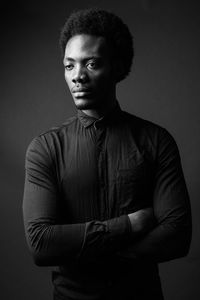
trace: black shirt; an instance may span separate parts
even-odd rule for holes
[[[189,199],[181,166],[179,154],[175,141],[166,130],[157,125],[122,111],[118,104],[109,115],[97,120],[78,110],[78,115],[68,120],[62,126],[51,129],[35,138],[28,147],[26,158],[26,174],[23,205],[24,221],[27,241],[36,264],[50,266],[56,266],[52,276],[54,285],[54,299],[114,299],[128,299],[131,291],[133,299],[146,299],[147,295],[157,299],[162,299],[157,263],[185,255],[189,247],[191,236],[191,217]],[[131,225],[127,215],[144,207],[153,207],[157,223],[154,229],[144,236],[139,238],[134,238],[131,229]]]

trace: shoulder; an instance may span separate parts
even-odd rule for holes
[[[52,148],[54,148],[61,144],[70,130],[76,125],[78,119],[75,115],[74,117],[69,118],[63,123],[61,125],[55,126],[43,132],[42,132],[32,139],[27,148],[26,155],[29,154],[33,154],[34,152],[38,153],[39,152],[47,155],[51,152]]]
[[[153,122],[134,115],[127,112],[123,112],[124,116],[128,123],[128,125],[131,129],[134,135],[134,136],[140,145],[142,145],[146,148],[151,148],[156,153],[161,153],[165,148],[165,150],[174,149],[177,151],[177,145],[175,140],[171,133],[165,128]]]
[[[153,135],[158,134],[163,131],[167,132],[167,130],[161,126],[149,120],[147,120],[133,114],[123,111],[123,115],[125,119],[131,127],[135,128],[135,132],[137,129],[137,132],[153,134]]]
[[[76,123],[78,119],[77,116],[76,116],[69,118],[63,123],[61,125],[55,126],[43,132],[38,135],[39,138],[47,138],[56,135],[58,136],[64,134],[62,133],[66,132],[72,128]]]

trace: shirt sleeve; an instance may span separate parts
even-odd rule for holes
[[[25,168],[26,169],[24,190],[23,203],[23,214],[26,238],[29,247],[35,262],[38,265],[61,265],[65,263],[70,259],[86,259],[90,258],[94,259],[100,256],[105,255],[117,250],[121,249],[131,232],[130,224],[127,215],[101,222],[97,220],[93,220],[89,222],[77,224],[62,224],[59,218],[59,185],[55,161],[52,159],[51,152],[45,138],[38,137],[34,139],[27,149]]]
[[[181,163],[179,152],[176,144],[173,138],[165,129],[161,129],[159,134],[158,147],[156,162],[155,181],[153,200],[153,208],[157,224],[153,230],[151,231],[141,239],[131,245],[126,251],[122,251],[120,255],[131,258],[151,259],[157,262],[162,262],[177,258],[184,256],[188,253],[191,240],[192,225],[191,216],[191,210],[189,198],[183,173]]]

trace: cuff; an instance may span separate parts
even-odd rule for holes
[[[80,257],[84,258],[95,259],[103,256],[112,254],[112,253],[120,250],[127,246],[131,239],[131,226],[129,218],[127,215],[122,215],[122,216],[105,221],[101,222],[97,221],[86,222],[85,233],[85,237],[82,249],[80,255]]]

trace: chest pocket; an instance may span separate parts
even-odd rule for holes
[[[142,157],[138,160],[134,161],[128,160],[121,166],[119,165],[116,171],[116,175],[115,186],[117,193],[118,202],[119,208],[119,214],[127,214],[142,208],[148,206],[149,199],[148,194],[148,186],[147,165]]]

